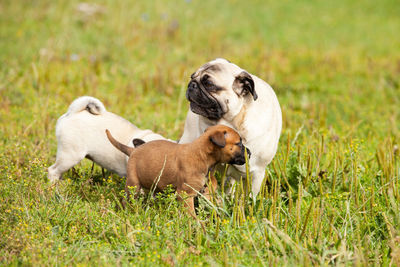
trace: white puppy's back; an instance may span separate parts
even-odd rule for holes
[[[129,146],[133,146],[132,141],[135,138],[140,138],[147,142],[153,140],[166,139],[160,135],[156,134],[149,130],[142,130],[123,118],[107,111],[101,101],[93,97],[85,96],[77,99],[71,103],[67,112],[58,119],[56,127],[56,134],[58,143],[56,163],[49,168],[49,179],[52,181],[58,180],[63,173],[78,163],[84,158],[87,157],[106,169],[113,171],[122,176],[126,176],[126,163],[127,157],[110,144],[105,133],[106,128],[110,131],[117,140]]]
[[[56,133],[57,139],[61,138],[72,139],[83,142],[85,141],[85,146],[92,146],[94,142],[104,141],[112,147],[105,134],[105,129],[116,132],[115,134],[116,138],[121,138],[120,142],[127,143],[131,137],[130,135],[140,130],[130,122],[119,116],[107,111],[101,101],[91,96],[84,96],[78,98],[72,102],[68,109],[68,111],[58,119],[56,127]],[[98,138],[102,136],[106,138]]]

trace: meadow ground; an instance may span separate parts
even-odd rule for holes
[[[176,265],[180,266],[225,265],[327,265],[400,265],[400,162],[399,154],[400,126],[400,6],[397,1],[318,1],[237,1],[188,0],[176,1],[99,1],[89,10],[76,1],[21,1],[1,0],[0,9],[0,263],[6,265],[126,265]],[[186,214],[170,191],[151,200],[144,197],[131,203],[129,208],[120,210],[118,198],[123,194],[124,180],[108,172],[103,176],[100,168],[85,160],[73,170],[65,174],[63,181],[54,186],[47,183],[46,168],[54,162],[56,150],[55,122],[77,96],[91,95],[101,99],[109,110],[126,118],[142,128],[148,128],[175,140],[181,136],[188,104],[184,95],[190,74],[202,64],[216,57],[224,57],[266,80],[275,90],[282,106],[284,121],[278,154],[266,170],[266,184],[255,204],[238,188],[233,196],[225,195],[221,189],[216,192],[221,203],[211,205],[200,198],[198,212],[206,227],[206,232]]]

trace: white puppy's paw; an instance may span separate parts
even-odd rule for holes
[[[48,178],[49,182],[53,184],[60,180],[60,175],[58,175],[56,171],[51,167],[49,167],[48,170]]]

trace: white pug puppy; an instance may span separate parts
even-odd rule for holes
[[[254,198],[259,193],[265,174],[265,169],[276,154],[282,126],[282,114],[278,100],[272,88],[264,81],[254,75],[250,74],[236,65],[224,59],[220,58],[209,62],[199,68],[191,77],[186,94],[187,99],[191,102],[187,116],[183,135],[179,142],[188,143],[200,136],[209,125],[224,124],[238,131],[243,140],[243,144],[250,149],[252,155],[249,161],[250,174],[252,178],[252,192]],[[228,169],[228,176],[237,179],[246,175],[245,166],[234,165]]]
[[[58,143],[56,161],[53,165],[48,168],[48,178],[51,182],[55,182],[61,178],[62,174],[80,162],[85,157],[93,161],[101,166],[122,176],[126,176],[127,162],[127,156],[115,148],[109,141],[105,132],[106,129],[112,129],[112,134],[116,139],[129,146],[133,147],[133,139],[138,138],[146,142],[154,140],[165,140],[164,137],[149,130],[141,130],[128,121],[117,115],[107,111],[101,101],[93,97],[87,96],[83,96],[78,98],[71,103],[67,112],[58,119],[56,126],[56,135]]]

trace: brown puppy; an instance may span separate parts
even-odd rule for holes
[[[129,194],[129,187],[136,187],[136,192],[139,192],[140,188],[151,189],[154,184],[156,192],[164,190],[168,185],[172,185],[177,191],[179,200],[183,200],[183,191],[187,194],[188,198],[185,202],[189,209],[191,215],[195,217],[194,204],[193,199],[204,186],[206,182],[208,170],[218,163],[225,163],[241,165],[245,163],[245,150],[249,156],[251,152],[243,146],[241,138],[237,132],[231,128],[221,125],[217,125],[208,128],[200,137],[191,143],[187,144],[179,144],[168,141],[158,140],[142,144],[135,148],[128,147],[114,139],[108,130],[106,130],[107,137],[113,145],[122,152],[129,156],[127,167],[126,193]]]

